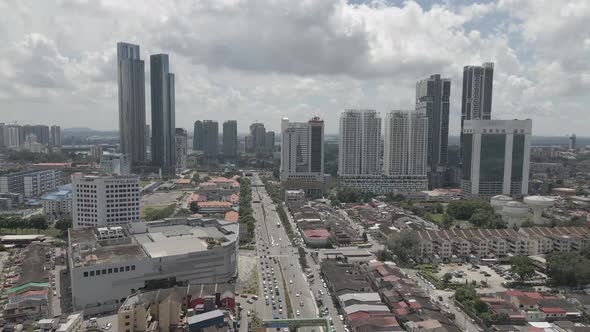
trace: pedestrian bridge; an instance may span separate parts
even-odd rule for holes
[[[326,331],[328,331],[330,327],[330,321],[326,318],[293,318],[289,319],[282,319],[262,320],[262,327],[259,331],[266,331],[267,328],[289,328],[290,330],[294,330],[301,327],[322,326],[326,327]]]

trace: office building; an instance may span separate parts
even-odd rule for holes
[[[131,161],[129,156],[121,153],[102,152],[100,159],[100,170],[102,175],[127,175],[131,174]]]
[[[53,147],[61,147],[62,145],[62,141],[61,130],[60,126],[54,125],[52,126],[51,127],[51,140],[50,145]]]
[[[40,198],[43,208],[44,215],[50,220],[56,220],[71,215],[72,209],[72,188],[71,184],[67,184],[69,185],[60,186],[57,191],[47,193]]]
[[[399,180],[404,185],[399,188],[399,191],[421,191],[427,189],[427,156],[428,134],[428,119],[425,113],[411,111],[394,111],[387,114],[385,124],[384,156],[383,163],[383,171],[384,175],[393,177]]]
[[[17,149],[24,143],[20,141],[20,133],[23,129],[17,125],[2,125],[2,146],[9,148]]]
[[[73,224],[74,228],[89,227],[99,227],[121,225],[139,221],[140,211],[140,196],[139,179],[135,176],[101,176],[74,174],[72,177],[72,210]]]
[[[494,63],[483,63],[482,66],[465,66],[463,72],[462,98],[461,111],[461,129],[463,129],[463,124],[465,120],[491,120],[493,81]]]
[[[266,135],[266,131],[263,123],[254,123],[250,125],[250,133],[253,138],[253,150],[249,152],[260,153],[264,153],[266,148],[265,141]]]
[[[280,178],[284,188],[289,190],[294,189],[301,189],[305,190],[308,196],[317,197],[322,195],[326,188],[327,183],[324,174],[324,121],[317,117],[313,117],[309,122],[291,122],[286,118],[282,118],[281,129],[282,135],[281,142],[282,146],[281,153]]]
[[[146,163],[146,146],[145,135],[141,128],[144,128],[146,124],[145,113],[145,82],[144,61],[140,59],[140,46],[127,43],[119,42],[117,46],[118,95],[120,148],[121,153],[129,155],[133,165]]]
[[[501,194],[509,196],[520,196],[528,194],[528,187],[532,123],[532,119],[524,120],[468,120],[464,121],[463,133],[462,177],[461,184],[462,192],[466,195],[492,196]]]
[[[154,165],[159,166],[163,174],[169,175],[174,174],[175,170],[175,87],[174,74],[169,72],[169,58],[167,54],[150,55],[151,85],[151,117],[152,135],[151,158]]]
[[[204,133],[203,122],[198,120],[194,122],[193,143],[193,151],[203,151]]]
[[[117,310],[126,297],[141,289],[147,290],[180,284],[213,283],[226,283],[236,276],[237,269],[238,241],[239,227],[238,223],[210,219],[173,218],[150,223],[138,222],[125,226],[70,229],[68,236],[68,261],[72,295],[72,305],[74,310],[84,310],[85,314],[93,315]]]
[[[176,128],[175,135],[175,154],[176,154],[175,158],[176,162],[176,173],[179,174],[183,172],[183,171],[187,169],[187,148],[188,150],[187,134],[186,130],[180,128]]]
[[[358,175],[377,174],[381,173],[380,157],[381,123],[381,119],[378,113],[373,110],[346,110],[341,115],[340,119],[339,142],[339,168],[338,172],[339,176]]]
[[[60,182],[61,172],[56,170],[40,170],[38,171],[24,171],[8,173],[0,176],[0,193],[13,193],[20,194],[27,198],[37,197],[49,191],[54,190],[59,183]]]
[[[451,82],[449,78],[441,78],[440,74],[432,75],[428,78],[417,82],[416,87],[416,111],[427,115],[428,121],[428,145],[427,162],[429,182],[430,189],[444,186],[444,177],[448,159],[448,143],[449,121]]]
[[[244,141],[245,151],[246,153],[250,153],[254,151],[254,137],[250,135],[246,135]]]
[[[223,123],[223,147],[222,147],[224,158],[236,158],[238,155],[238,148],[237,125],[237,120],[230,120]]]
[[[206,157],[211,158],[216,158],[218,154],[218,147],[219,133],[218,122],[211,120],[204,120],[203,123],[203,151]]]
[[[150,148],[151,146],[151,127],[150,125],[146,125],[145,128],[145,143],[147,148]]]
[[[268,153],[271,154],[276,151],[275,146],[275,132],[273,131],[267,131],[265,137],[265,148]]]

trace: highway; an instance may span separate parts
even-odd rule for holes
[[[259,300],[253,302],[254,309],[261,319],[288,318],[286,301],[289,300],[292,310],[292,318],[318,318],[318,311],[313,294],[303,271],[299,263],[297,249],[290,242],[276,211],[276,207],[264,189],[261,179],[255,174],[252,178],[252,191],[254,216],[256,220],[256,248],[258,259],[258,270],[260,281],[261,291]],[[297,331],[316,332],[324,330],[317,327],[305,327]]]

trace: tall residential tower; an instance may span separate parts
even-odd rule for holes
[[[223,144],[222,148],[224,157],[230,159],[238,157],[238,148],[237,125],[237,120],[228,120],[223,123],[223,139],[222,144]]]
[[[429,188],[435,188],[443,186],[444,173],[447,165],[448,155],[448,143],[449,121],[450,102],[451,82],[449,78],[441,78],[440,74],[435,74],[416,83],[416,111],[427,115],[428,121],[428,151],[427,158],[428,162],[429,184]]]
[[[145,163],[146,159],[146,145],[144,131],[137,128],[144,128],[146,123],[145,114],[145,84],[144,61],[140,59],[140,51],[139,46],[127,43],[119,42],[117,46],[118,95],[120,148],[121,152],[130,156],[133,165]]]
[[[174,174],[175,169],[175,87],[174,74],[169,72],[169,58],[167,54],[150,55],[151,86],[152,138],[152,145],[151,152],[153,164],[160,167],[163,174]],[[145,127],[143,125],[139,128]]]
[[[378,174],[381,172],[380,158],[381,119],[378,113],[373,110],[347,110],[342,113],[340,118],[339,139],[339,152],[338,173],[339,177]]]

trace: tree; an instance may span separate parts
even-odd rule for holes
[[[333,248],[336,248],[337,246],[337,240],[335,236],[332,235],[328,237],[327,242],[328,240],[328,245]]]
[[[476,299],[473,304],[473,307],[476,312],[476,313],[480,314],[483,313],[488,312],[488,305],[483,301],[479,299]]]
[[[487,225],[493,218],[494,220],[494,213],[491,211],[483,209],[478,209],[473,213],[469,219],[469,222],[473,225],[479,227],[483,227]]]
[[[196,171],[193,175],[193,177],[192,177],[195,182],[195,183],[199,183],[200,181],[200,174],[197,172]]]
[[[408,263],[410,258],[416,254],[418,249],[419,242],[417,237],[414,232],[399,232],[392,235],[387,242],[386,246],[397,258],[401,263]]]
[[[474,288],[465,286],[461,287],[458,287],[455,291],[455,298],[458,302],[465,303],[466,303],[473,300],[477,297],[477,294]]]
[[[378,260],[383,262],[387,261],[391,261],[393,260],[393,256],[391,252],[388,250],[381,250],[376,253],[376,255]]]
[[[525,256],[514,256],[510,262],[512,271],[517,274],[519,278],[523,281],[525,281],[531,278],[535,275],[535,268],[532,260]]]
[[[585,251],[581,252],[559,252],[553,253],[547,256],[547,274],[551,279],[551,283],[555,286],[562,286],[579,287],[590,283],[590,259]]]
[[[491,206],[487,201],[481,200],[459,200],[450,202],[447,208],[447,213],[457,220],[469,220],[474,213],[479,210],[485,210],[489,211],[493,213],[493,210]]]
[[[366,233],[367,232],[363,232],[362,237],[364,242],[368,242],[368,237]]]
[[[444,213],[444,208],[442,204],[441,203],[437,203],[435,206],[435,212],[440,214]]]
[[[445,286],[449,284],[453,277],[451,273],[445,273],[441,279],[442,282]]]
[[[73,227],[73,224],[71,219],[70,218],[66,218],[61,220],[56,221],[55,225],[53,226],[57,229],[63,234],[67,233],[68,229]]]
[[[37,231],[44,230],[48,228],[48,225],[44,216],[40,215],[33,215],[29,220],[29,226],[32,228],[36,229]]]
[[[189,208],[192,213],[197,213],[199,209],[198,210],[198,205],[197,201],[191,201],[189,205]]]
[[[446,212],[442,217],[441,225],[440,225],[442,229],[446,229],[447,230],[451,228],[454,222],[454,218],[448,214]]]

